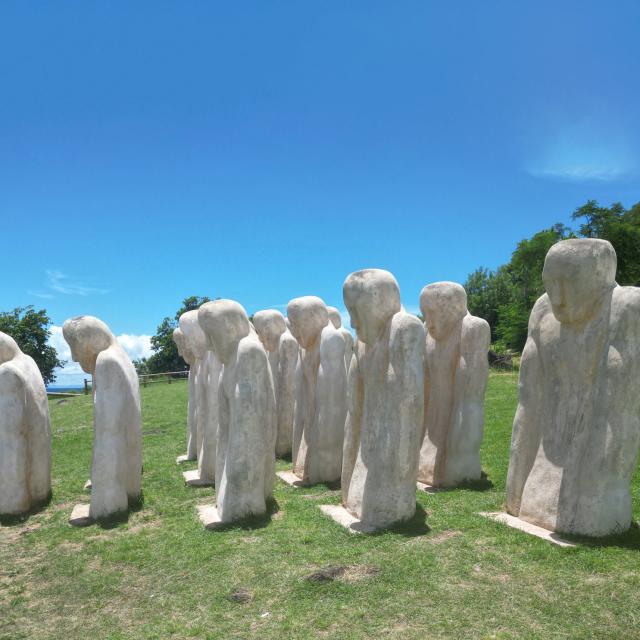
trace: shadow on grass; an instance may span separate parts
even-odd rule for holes
[[[637,551],[640,551],[640,527],[637,522],[633,522],[628,530],[624,532],[600,538],[562,534],[562,537],[578,544],[583,547],[596,548],[605,548],[614,547]]]
[[[27,511],[19,514],[0,514],[0,526],[16,526],[24,523],[32,516],[42,511],[50,504],[52,497],[51,491],[48,496],[43,500],[36,503]]]
[[[107,530],[115,528],[120,525],[127,522],[131,514],[142,510],[144,506],[144,495],[143,493],[138,497],[133,499],[129,499],[127,510],[120,511],[105,518],[100,518],[95,521],[96,525],[101,528]]]
[[[387,528],[367,534],[373,536],[389,533],[397,534],[409,538],[424,535],[432,531],[426,522],[427,513],[421,505],[417,504],[414,516],[410,519],[402,521]]]
[[[495,487],[494,483],[488,478],[487,474],[483,471],[479,480],[470,480],[464,481],[452,487],[430,487],[424,491],[427,493],[441,493],[465,490],[477,492],[483,492],[491,490]]]
[[[228,530],[239,529],[246,531],[260,529],[266,527],[271,522],[273,515],[279,511],[279,504],[274,498],[267,500],[265,514],[258,516],[252,516],[238,520],[229,523],[216,526],[212,531],[213,532],[230,531]]]

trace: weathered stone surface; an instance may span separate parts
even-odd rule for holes
[[[342,502],[347,511],[360,522],[363,530],[381,529],[414,516],[416,506],[416,486],[424,404],[424,370],[425,330],[418,318],[401,310],[399,289],[395,278],[386,270],[368,269],[353,273],[346,279],[343,290],[345,303],[358,339],[355,353],[349,372],[349,411],[345,432],[342,478]]]
[[[286,308],[291,327],[291,331],[300,346],[300,356],[296,377],[296,401],[292,455],[294,472],[304,484],[313,484],[321,482],[334,482],[340,479],[346,408],[345,342],[341,333],[330,323],[326,306],[319,297],[307,296],[291,300]]]
[[[267,354],[256,334],[252,331],[244,308],[233,300],[217,300],[202,305],[198,312],[198,320],[207,338],[208,347],[216,354],[223,366],[219,389],[219,420],[216,471],[216,509],[221,522],[226,523],[252,515],[260,515],[266,513],[266,501],[272,494],[274,480],[276,427],[275,395]]]
[[[198,322],[198,310],[192,310],[181,315],[179,321],[180,329],[184,336],[186,343],[194,358],[190,374],[193,378],[193,392],[195,408],[193,419],[195,423],[199,486],[214,485],[217,454],[218,412],[218,387],[222,366],[215,353],[210,350],[206,337]],[[190,445],[194,441],[191,436]]]
[[[640,375],[640,289],[615,285],[616,257],[613,247],[605,240],[582,239],[561,241],[549,250],[544,264],[543,277],[546,293],[539,298],[531,313],[528,338],[521,360],[518,407],[514,421],[507,486],[507,511],[520,519],[553,531],[594,536],[601,536],[626,530],[631,522],[630,480],[635,469],[640,439],[640,395],[637,388]]]
[[[93,520],[106,517],[127,510],[129,501],[137,499],[141,491],[141,437],[140,404],[138,378],[133,364],[105,323],[93,316],[81,316],[65,321],[63,328],[63,334],[70,347],[73,360],[79,363],[85,372],[92,374],[94,385],[94,444],[91,474],[91,499],[89,517]]]
[[[196,362],[195,354],[191,351],[189,344],[181,329],[178,327],[173,332],[173,339],[177,347],[178,353],[190,367],[188,375],[188,398],[187,421],[187,453],[179,456],[176,460],[177,463],[197,460],[197,434],[196,411],[196,397],[195,382],[196,376],[194,370],[194,366]]]
[[[479,480],[481,476],[480,450],[484,423],[484,397],[488,376],[488,352],[491,337],[488,322],[468,313],[466,292],[461,285],[451,282],[437,282],[423,288],[420,298],[420,305],[427,331],[425,366],[425,410],[424,437],[420,454],[419,480],[434,487],[450,487],[467,480]]]
[[[295,377],[299,354],[299,348],[298,343],[287,328],[284,317],[278,310],[265,310],[254,313],[253,322],[258,335],[267,352],[274,385],[276,402],[277,422],[276,457],[290,456],[292,450],[293,428],[295,401]]]
[[[342,320],[341,315],[338,309],[331,306],[327,306],[329,318],[334,327],[339,330],[345,342],[345,363],[347,374],[352,359],[354,347],[354,340],[350,331],[342,326]]]
[[[47,396],[43,379],[34,360],[22,352],[14,340],[7,334],[0,332],[0,514],[18,514],[26,512],[49,496],[51,489],[51,432]]]

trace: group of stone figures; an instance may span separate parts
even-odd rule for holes
[[[251,323],[240,303],[217,299],[181,316],[173,337],[183,358],[190,365],[187,452],[177,460],[197,460],[198,469],[184,474],[188,483],[215,486],[215,505],[199,509],[201,520],[210,527],[265,513],[273,491],[276,457],[292,457],[292,471],[277,474],[292,485],[341,482],[342,506],[321,506],[324,512],[356,531],[374,531],[414,517],[417,486],[450,487],[481,478],[480,452],[490,336],[488,323],[468,313],[464,288],[447,281],[427,285],[419,295],[424,323],[402,309],[397,281],[387,270],[367,269],[348,275],[342,291],[357,340],[341,326],[340,313],[312,295],[290,301],[286,318],[276,310],[259,311]],[[548,251],[543,272],[545,291],[531,312],[528,337],[521,363],[518,406],[514,422],[507,485],[507,513],[551,531],[598,536],[626,530],[631,524],[630,480],[635,469],[640,438],[640,288],[616,285],[616,254],[606,240],[578,239],[559,242]],[[140,493],[141,465],[140,406],[137,377],[132,364],[106,325],[96,318],[85,316],[66,321],[62,330],[75,359],[94,379],[94,448],[91,475],[91,504],[74,508],[71,523],[83,524],[123,511]],[[45,388],[33,360],[21,353],[12,338],[0,333],[0,514],[25,512],[50,493],[50,431]]]

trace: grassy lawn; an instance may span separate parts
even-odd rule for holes
[[[53,427],[53,497],[47,508],[19,522],[6,522],[0,528],[0,639],[12,639],[265,638],[640,638],[640,535],[636,529],[621,537],[566,550],[475,515],[480,511],[499,510],[503,503],[511,424],[516,404],[516,376],[492,373],[486,399],[486,434],[481,458],[490,482],[484,485],[417,496],[422,511],[414,521],[397,530],[370,536],[353,536],[320,513],[317,504],[339,501],[339,492],[323,486],[297,490],[277,481],[274,510],[269,518],[219,532],[204,531],[196,517],[196,504],[212,501],[212,490],[185,487],[175,456],[184,452],[187,392],[185,382],[152,385],[142,389],[144,425],[144,504],[125,521],[107,528],[74,529],[66,524],[74,503],[90,498],[81,488],[88,476],[92,439],[90,398],[50,402]],[[640,514],[640,479],[637,473],[634,486],[636,520]]]

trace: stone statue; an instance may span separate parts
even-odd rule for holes
[[[181,329],[177,327],[173,332],[173,339],[176,345],[179,354],[189,366],[188,381],[188,399],[187,422],[187,453],[178,457],[177,461],[180,462],[197,460],[197,425],[196,418],[197,414],[196,409],[196,374],[195,367],[197,362],[195,356],[189,347],[188,343]]]
[[[215,471],[217,455],[218,407],[218,386],[222,366],[218,358],[208,347],[207,339],[198,321],[198,310],[191,310],[181,315],[179,319],[179,326],[195,358],[194,370],[195,380],[197,452],[198,470],[188,471],[183,474],[188,484],[196,486],[213,486],[215,479]]]
[[[266,500],[271,497],[273,489],[275,461],[276,422],[275,397],[269,362],[264,348],[250,326],[245,310],[239,303],[231,300],[216,300],[202,305],[198,312],[199,323],[206,335],[209,349],[215,352],[223,366],[219,389],[219,422],[216,473],[216,513],[214,519],[221,523],[231,522],[248,516],[265,514]]]
[[[347,375],[353,354],[354,346],[354,341],[351,332],[342,326],[342,319],[339,311],[336,307],[327,306],[327,310],[329,315],[329,318],[334,327],[339,330],[345,342],[345,362]]]
[[[302,484],[313,484],[321,482],[334,482],[340,479],[342,463],[342,451],[346,413],[346,391],[345,342],[341,333],[330,323],[326,306],[320,298],[313,296],[292,299],[288,305],[287,314],[291,324],[291,331],[300,346],[300,356],[296,378],[296,401],[292,457],[294,474]]]
[[[278,310],[265,310],[254,313],[253,322],[260,339],[267,352],[273,379],[275,391],[277,419],[277,435],[275,451],[277,457],[290,456],[292,449],[293,424],[295,401],[295,375],[298,359],[299,347],[296,340],[287,329],[283,315]]]
[[[451,487],[467,480],[479,480],[481,476],[480,450],[484,423],[484,397],[488,376],[488,352],[491,338],[489,325],[485,320],[468,314],[466,292],[461,285],[451,282],[437,282],[424,287],[420,296],[420,306],[427,330],[425,368],[425,410],[424,437],[420,454],[418,481],[437,487]]]
[[[128,509],[129,502],[139,498],[141,491],[141,426],[138,376],[132,362],[106,324],[97,318],[90,316],[79,316],[66,321],[63,326],[63,335],[70,347],[73,361],[78,362],[84,371],[92,375],[94,390],[94,443],[91,473],[91,502],[88,511],[85,505],[77,505],[69,521],[73,524],[85,524],[89,521],[110,516]]]
[[[14,340],[7,334],[0,332],[0,515],[14,515],[27,512],[47,500],[51,491],[51,434],[47,395],[44,383],[38,367],[32,358],[22,352]]]
[[[342,503],[347,512],[359,521],[359,530],[370,531],[385,528],[396,522],[412,518],[416,507],[416,486],[424,404],[424,371],[425,331],[419,319],[401,309],[399,287],[392,273],[379,269],[369,269],[352,273],[346,280],[343,288],[344,300],[351,317],[351,325],[357,333],[357,350],[349,372],[349,411],[346,424],[342,473]]]
[[[593,536],[602,536],[627,530],[631,521],[630,481],[635,470],[640,439],[640,288],[616,285],[616,253],[608,241],[596,239],[572,239],[559,242],[550,248],[544,263],[543,280],[546,293],[539,298],[531,312],[527,342],[522,355],[519,385],[519,403],[514,421],[507,484],[507,511],[522,520],[552,531]]]

